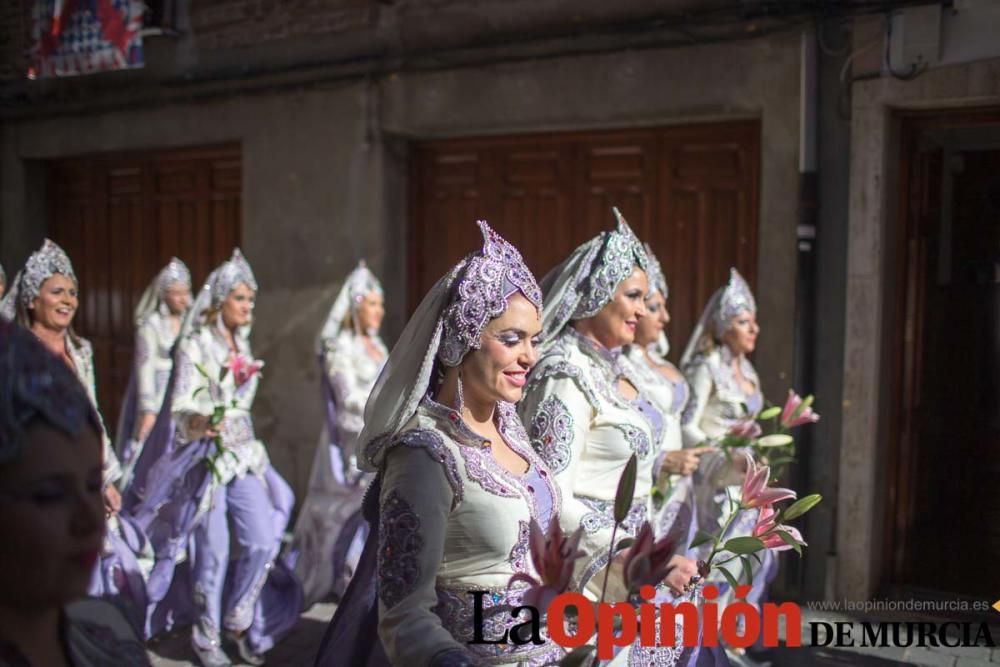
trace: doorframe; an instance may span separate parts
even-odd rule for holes
[[[887,277],[885,295],[888,306],[884,314],[882,343],[886,365],[886,389],[883,395],[883,424],[880,430],[885,433],[885,472],[883,492],[882,538],[880,590],[889,595],[911,597],[916,588],[898,580],[903,573],[908,525],[912,518],[916,490],[912,487],[918,456],[906,408],[918,387],[923,341],[923,313],[926,303],[921,258],[927,248],[916,244],[910,227],[917,223],[914,208],[919,205],[917,194],[908,190],[913,170],[923,168],[918,152],[921,133],[930,129],[953,129],[1000,125],[1000,105],[975,108],[948,108],[929,110],[904,110],[893,112],[892,121],[898,132],[898,177],[895,183],[896,210],[890,217],[887,232]],[[922,596],[949,592],[920,590]]]

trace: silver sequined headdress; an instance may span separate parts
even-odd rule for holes
[[[757,310],[755,299],[748,284],[735,268],[731,268],[729,281],[713,294],[705,308],[690,338],[681,360],[682,368],[703,348],[707,331],[718,342],[730,327],[732,319],[744,311],[756,314]]]
[[[252,270],[239,248],[235,248],[230,259],[218,268],[211,283],[211,304],[213,308],[219,307],[231,291],[239,284],[244,284],[252,290],[257,291],[258,285]]]
[[[569,322],[594,316],[612,299],[617,288],[637,267],[645,271],[648,267],[648,260],[643,246],[617,208],[612,208],[618,226],[612,231],[606,231],[580,246],[561,264],[549,272],[541,282],[547,305],[543,317],[543,336],[547,342],[552,342]]]
[[[335,339],[340,334],[349,314],[353,315],[364,299],[370,293],[383,294],[383,289],[378,279],[368,268],[364,260],[361,260],[358,265],[346,278],[329,312],[317,341],[317,350],[322,352],[325,342]]]
[[[480,347],[480,337],[487,323],[504,312],[507,306],[507,299],[516,292],[520,292],[538,308],[542,308],[542,294],[534,277],[525,264],[519,251],[490,228],[485,221],[478,221],[484,240],[482,250],[467,257],[458,272],[452,291],[452,301],[443,314],[443,331],[438,357],[445,366],[457,366],[469,351]]]
[[[27,310],[35,298],[39,296],[43,283],[55,274],[65,275],[77,285],[78,281],[69,258],[60,246],[46,238],[41,248],[29,257],[24,268],[16,275],[12,286],[0,303],[0,318],[12,320],[16,317],[23,320]],[[28,324],[25,320],[21,324]]]
[[[223,263],[212,272],[198,291],[181,327],[180,338],[187,336],[190,332],[204,323],[204,316],[209,308],[218,309],[231,291],[241,283],[245,285],[256,292],[259,288],[251,268],[239,249],[235,247],[230,259]],[[251,325],[241,326],[240,335],[244,337],[249,336]]]
[[[163,301],[166,293],[172,286],[179,285],[189,288],[191,287],[191,277],[188,267],[178,257],[172,257],[166,266],[157,274],[143,293],[135,310],[135,323],[141,322],[156,310],[165,308]]]
[[[665,300],[669,297],[668,286],[660,263],[653,252],[650,245],[647,242],[644,246],[648,261],[647,274],[650,295],[656,290],[660,291]]]
[[[7,322],[0,322],[0,464],[12,461],[20,454],[24,429],[34,420],[39,419],[72,437],[78,436],[87,425],[97,433],[101,432],[99,421],[80,381],[64,362],[47,350],[34,335],[26,329]]]
[[[471,350],[479,348],[481,335],[489,321],[503,314],[514,292],[521,293],[541,311],[541,291],[518,251],[483,222],[479,221],[484,243],[480,250],[469,255],[437,282],[414,313],[389,356],[366,404],[364,426],[359,442],[362,453],[358,466],[372,472],[381,465],[386,445],[414,414],[421,400],[431,389],[432,372],[437,361],[446,366],[456,366]]]
[[[713,324],[716,337],[720,338],[730,326],[731,320],[742,312],[748,312],[756,314],[757,310],[755,300],[748,284],[735,268],[730,269],[730,278],[720,295],[718,305],[713,314]]]
[[[649,285],[649,290],[647,298],[651,297],[655,291],[659,291],[665,300],[669,297],[668,286],[661,265],[648,242],[644,246],[648,260],[647,274]],[[648,346],[649,350],[658,357],[665,359],[670,350],[669,340],[665,331],[661,331],[656,341]]]

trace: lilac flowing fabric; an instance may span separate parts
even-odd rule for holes
[[[123,466],[128,464],[134,456],[132,435],[135,431],[137,404],[137,385],[135,368],[133,363],[119,418],[115,441],[115,448]]]
[[[146,537],[132,519],[125,514],[119,513],[116,518],[117,529],[108,531],[105,544],[106,550],[93,574],[88,590],[90,596],[108,599],[117,605],[133,625],[137,633],[143,630],[148,601],[146,587],[136,556],[143,551],[147,543]]]
[[[191,623],[194,617],[193,584],[190,562],[193,532],[199,519],[199,505],[211,486],[211,473],[203,462],[215,446],[210,439],[203,439],[174,448],[174,423],[171,415],[173,390],[176,377],[176,365],[170,376],[161,410],[136,464],[123,504],[139,528],[144,531],[153,547],[155,562],[146,584],[148,603],[144,635],[148,637]],[[259,651],[267,651],[298,622],[302,601],[301,585],[283,561],[276,558],[255,606],[253,623],[248,631],[251,644]],[[272,526],[275,545],[279,543],[291,512],[294,499],[287,485],[272,467],[268,467],[264,477],[276,512]]]
[[[378,635],[379,620],[377,590],[377,571],[380,480],[377,476],[369,486],[362,510],[370,529],[359,564],[321,642],[315,663],[315,667],[338,667],[342,665],[350,665],[360,667],[391,667]]]

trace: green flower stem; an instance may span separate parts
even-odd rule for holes
[[[707,561],[707,565],[711,567],[715,557],[719,552],[719,548],[737,514],[741,511],[741,507],[737,505],[735,509],[730,513],[718,537],[714,540],[712,552],[711,552]],[[729,500],[731,505],[735,505],[735,503],[727,491],[727,497]]]

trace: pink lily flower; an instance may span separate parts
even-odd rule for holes
[[[249,359],[245,356],[241,354],[235,354],[230,357],[229,362],[226,367],[233,373],[235,382],[238,387],[252,379],[254,375],[258,374],[263,365],[262,362]]]
[[[783,500],[796,498],[796,492],[790,489],[775,487],[770,489],[767,485],[770,475],[769,465],[758,467],[749,455],[744,454],[747,459],[747,468],[741,494],[741,505],[742,509],[748,509],[770,505]]]
[[[652,529],[648,521],[644,521],[637,535],[633,544],[629,549],[624,562],[624,579],[626,587],[630,592],[635,592],[645,585],[655,586],[661,582],[674,567],[668,564],[673,555],[673,541],[668,538],[663,538],[658,541],[654,540]]]
[[[786,429],[793,428],[805,424],[818,422],[820,418],[819,414],[812,410],[811,405],[807,405],[803,406],[803,399],[792,390],[789,390],[789,394],[783,409],[781,419],[782,426]]]
[[[800,546],[807,546],[800,532],[794,527],[775,523],[776,513],[771,505],[764,505],[760,510],[758,520],[753,530],[753,536],[759,538],[766,548],[776,551],[790,550],[792,546],[786,543],[775,531],[780,530],[786,531]]]
[[[530,586],[522,598],[522,604],[536,607],[544,612],[556,596],[566,591],[571,582],[576,559],[584,555],[578,548],[584,531],[581,526],[570,536],[565,536],[556,517],[552,517],[546,534],[536,522],[532,520],[529,531],[529,543],[532,562],[540,580],[524,572],[515,573],[508,582],[508,587],[519,581],[526,581]]]
[[[753,419],[745,419],[735,423],[729,430],[728,434],[735,437],[751,440],[758,438],[762,432],[760,425]]]

